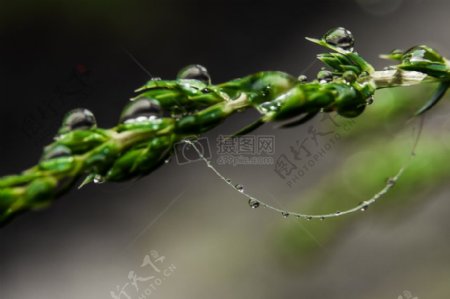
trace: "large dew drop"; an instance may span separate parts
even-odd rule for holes
[[[421,45],[422,46],[417,46],[412,48],[405,52],[403,56],[402,60],[407,63],[425,62],[432,63],[445,63],[445,61],[441,55],[431,48]]]
[[[68,112],[65,116],[63,122],[62,126],[59,131],[59,134],[64,134],[74,130],[79,130],[95,128],[97,125],[96,119],[94,115],[90,110],[83,108],[78,108]]]
[[[141,122],[145,122],[154,119],[162,117],[162,111],[160,106],[158,102],[152,99],[143,98],[136,101],[131,102],[123,111],[120,118],[120,122],[124,123]]]
[[[326,33],[323,37],[323,39],[327,43],[331,45],[342,49],[348,51],[353,51],[353,49],[355,41],[353,36],[351,32],[348,30],[342,27],[339,27],[332,29]]]
[[[67,157],[71,155],[71,150],[67,147],[63,145],[58,145],[48,148],[46,148],[42,157],[41,156],[41,161],[42,161],[59,158],[63,157]]]
[[[194,65],[189,65],[180,70],[177,76],[177,80],[178,79],[197,80],[209,85],[210,83],[211,85],[211,78],[207,70],[204,66],[197,64]]]

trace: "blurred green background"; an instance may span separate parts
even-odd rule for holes
[[[447,95],[426,117],[413,162],[391,192],[365,212],[327,221],[309,221],[286,218],[264,208],[250,209],[244,197],[219,180],[200,162],[178,165],[175,159],[147,177],[129,183],[94,185],[71,192],[46,210],[25,214],[0,230],[0,298],[115,298],[156,298],[330,298],[337,299],[414,298],[443,299],[450,295],[450,270],[449,195],[450,108]],[[428,44],[449,58],[450,2],[434,0],[275,1],[50,1],[0,2],[0,175],[17,172],[35,163],[40,156],[42,147],[52,139],[66,110],[81,106],[92,109],[102,127],[113,126],[134,89],[149,79],[148,73],[171,80],[181,67],[198,62],[209,68],[214,84],[262,70],[279,70],[313,77],[322,65],[313,62],[321,49],[304,40],[304,36],[318,37],[332,27],[343,26],[351,30],[357,39],[356,50],[379,69],[389,64],[377,57],[395,48],[406,49],[417,44]],[[275,171],[276,165],[227,165],[219,167],[224,174],[262,200],[285,209],[314,213],[343,210],[371,197],[408,160],[420,122],[411,116],[432,94],[434,85],[380,91],[363,115],[352,122],[331,115],[338,126],[320,116],[304,126],[287,130],[277,130],[267,124],[253,135],[275,137],[274,161],[284,155],[298,168],[283,178]],[[235,131],[257,117],[254,112],[237,115],[206,135],[214,161],[218,159],[217,136]],[[339,135],[322,157],[302,175],[294,174],[311,160],[304,155],[296,161],[291,150],[306,139],[311,153],[316,153],[335,137]],[[310,127],[320,132],[333,132],[312,143]],[[133,56],[147,71],[134,62]]]

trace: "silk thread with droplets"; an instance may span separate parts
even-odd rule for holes
[[[245,192],[244,187],[240,184],[234,184],[231,179],[227,178],[212,165],[211,161],[206,158],[201,151],[192,140],[187,139],[183,141],[194,149],[202,161],[223,181],[243,195],[248,201],[249,206],[253,209],[264,207],[279,213],[285,218],[292,216],[302,219],[309,220],[315,219],[324,220],[328,218],[333,218],[358,212],[364,212],[373,204],[386,194],[392,188],[393,188],[398,180],[411,163],[414,157],[416,156],[415,151],[416,146],[421,133],[421,129],[423,125],[423,118],[421,118],[420,125],[418,132],[408,159],[405,164],[401,167],[393,177],[389,178],[383,188],[369,199],[362,202],[352,208],[345,210],[322,214],[311,214],[289,211],[275,207]]]

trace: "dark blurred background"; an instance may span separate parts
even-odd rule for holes
[[[244,199],[216,178],[200,163],[190,163],[182,166],[173,161],[147,177],[137,181],[120,184],[91,185],[68,194],[43,211],[27,213],[0,230],[0,298],[114,298],[111,291],[119,298],[155,298],[406,298],[447,298],[450,292],[447,285],[450,278],[448,219],[447,189],[427,197],[428,206],[422,207],[401,223],[371,215],[334,234],[332,245],[293,219],[285,219],[267,210],[255,211],[249,209]],[[114,127],[122,109],[137,88],[152,76],[173,80],[180,67],[197,62],[207,67],[215,84],[262,70],[280,70],[296,75],[305,74],[312,78],[321,65],[313,61],[321,49],[305,40],[304,36],[319,37],[329,29],[338,26],[349,28],[356,38],[356,50],[379,69],[388,64],[377,57],[395,48],[405,48],[424,43],[436,48],[450,58],[450,3],[444,0],[252,1],[139,1],[97,0],[85,1],[0,1],[0,175],[16,173],[36,163],[44,145],[50,143],[65,113],[72,108],[85,107],[94,112],[100,127]],[[306,191],[323,188],[318,182],[332,171],[337,163],[355,154],[351,146],[345,151],[333,151],[298,183],[290,186],[274,172],[274,166],[224,166],[222,170],[252,193],[281,206],[297,207]],[[176,268],[149,292],[149,281],[138,280],[139,292],[132,284],[133,273],[144,279],[142,263],[148,253],[151,258],[166,257],[154,262],[160,269],[173,264]],[[290,145],[307,134],[303,128],[281,131],[266,126],[257,133],[276,137],[276,157],[289,152]],[[310,258],[296,253],[296,247],[278,238],[286,228],[297,232],[297,243],[307,242],[316,254],[312,263],[296,263]],[[256,116],[246,112],[207,134],[214,153],[216,135],[231,133]],[[380,121],[376,126],[384,128],[380,143],[387,142],[393,130]],[[128,284],[128,289],[120,295],[116,287],[122,288]],[[320,225],[331,227],[336,224],[328,222]]]

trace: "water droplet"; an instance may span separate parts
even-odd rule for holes
[[[231,183],[231,179],[226,179],[226,181],[229,185]]]
[[[284,211],[282,213],[282,217],[285,218],[287,218],[290,214],[288,212]]]
[[[158,118],[162,116],[162,111],[160,106],[158,102],[151,99],[143,98],[132,102],[125,107],[122,113],[120,118],[120,122],[124,123],[137,122],[143,122]]]
[[[337,216],[341,214],[341,212],[340,211],[336,211],[335,214]]]
[[[177,79],[182,79],[197,80],[209,85],[210,83],[211,85],[211,79],[209,74],[206,68],[201,65],[197,64],[193,65],[189,65],[180,70],[180,71],[177,76]]]
[[[309,221],[313,219],[312,218],[311,216],[307,216],[306,219],[307,220]]]
[[[41,157],[41,161],[53,159],[57,158],[66,157],[71,155],[71,150],[67,147],[63,145],[55,145],[57,146],[53,146],[45,148],[43,156]]]
[[[240,184],[236,184],[238,185],[235,185],[236,190],[238,190],[240,192],[244,192],[244,187]]]
[[[343,79],[347,82],[351,83],[355,82],[357,78],[357,74],[353,71],[349,70],[349,71],[344,72],[342,76]]]
[[[102,176],[98,174],[96,174],[93,179],[93,182],[96,184],[101,184],[105,182],[105,178]]]
[[[322,70],[318,72],[317,76],[317,80],[321,83],[326,83],[332,81],[333,77],[333,75],[331,71],[326,70]]]
[[[65,116],[63,120],[62,126],[59,131],[59,134],[64,134],[71,131],[76,130],[84,130],[88,129],[95,128],[97,124],[96,119],[93,113],[87,109],[83,108],[78,108],[68,112]]]
[[[401,49],[394,49],[389,53],[394,55],[403,54],[403,50]]]
[[[366,100],[367,105],[369,105],[373,104],[374,100],[374,98],[375,97],[371,96]]]
[[[342,27],[338,27],[328,31],[323,37],[323,39],[327,43],[331,45],[342,49],[348,51],[353,51],[353,49],[355,41],[353,36],[351,32],[348,30]]]
[[[167,164],[171,162],[172,157],[170,155],[169,157],[165,159],[164,163]]]
[[[370,77],[370,76],[369,72],[365,71],[364,71],[360,73],[359,78],[366,79],[369,77]]]
[[[445,62],[442,56],[434,50],[433,49],[423,45],[419,46],[417,46],[412,48],[405,52],[405,53],[402,58],[403,61],[407,63],[421,62],[440,63],[445,63]]]
[[[301,82],[306,82],[307,80],[307,76],[305,75],[299,75],[298,77],[298,81]]]
[[[270,95],[272,91],[272,87],[269,85],[265,86],[264,89],[263,87],[261,91],[261,95],[262,97],[266,97],[270,96]]]
[[[324,221],[325,219],[325,217],[323,216],[319,218],[321,219],[319,220]]]
[[[386,181],[388,182],[386,183],[388,187],[393,187],[395,185],[396,181],[396,179],[394,178],[390,178]]]
[[[275,111],[279,110],[279,105],[272,102],[265,102],[259,105],[259,107],[266,113],[271,111]]]
[[[383,69],[387,71],[391,70],[395,70],[398,68],[395,66],[387,66],[383,68]]]
[[[249,199],[248,202],[249,206],[254,209],[259,207],[260,206],[260,202],[254,199]]]
[[[367,205],[363,205],[365,206],[362,206],[360,210],[364,212],[365,210],[366,212],[369,206]]]

